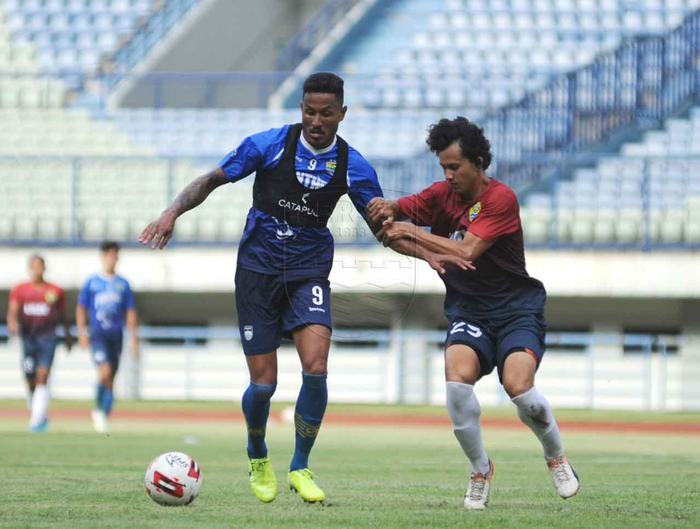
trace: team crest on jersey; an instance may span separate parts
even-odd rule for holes
[[[477,202],[469,211],[469,221],[472,222],[477,216],[480,212],[482,208],[481,202]]]
[[[337,165],[337,159],[333,159],[326,162],[326,172],[330,175],[332,176],[335,172]]]
[[[45,295],[45,300],[48,304],[53,305],[58,299],[58,295],[56,291],[52,290],[48,290]]]
[[[250,341],[253,337],[253,326],[249,325],[245,325],[247,326],[244,326],[244,338],[248,341]]]

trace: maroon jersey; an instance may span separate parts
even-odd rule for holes
[[[474,264],[477,271],[464,271],[455,267],[448,267],[447,273],[441,276],[446,285],[447,292],[445,307],[448,316],[458,315],[505,316],[521,313],[542,313],[546,299],[546,293],[541,282],[529,276],[526,270],[522,229],[517,198],[512,189],[503,183],[491,178],[486,188],[479,197],[469,202],[453,192],[446,181],[437,182],[417,194],[399,199],[398,203],[401,211],[417,225],[429,226],[433,234],[459,241],[469,232],[493,244]]]
[[[54,334],[59,320],[59,312],[65,310],[65,298],[64,291],[55,285],[46,282],[38,285],[27,282],[15,286],[10,293],[10,300],[19,303],[19,319],[22,336],[31,337],[48,334]]]

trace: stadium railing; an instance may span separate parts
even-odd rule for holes
[[[115,64],[117,69],[128,72],[141,61],[156,44],[162,40],[165,36],[199,0],[170,0],[164,2],[161,8],[153,11],[147,21],[133,32],[128,40],[114,53],[112,60]],[[119,81],[119,77],[110,77],[107,81],[107,86],[114,87]]]
[[[601,55],[590,65],[559,77],[546,87],[528,95],[521,101],[484,118],[482,122],[500,159],[496,169],[498,177],[514,187],[525,187],[547,178],[575,153],[602,145],[616,133],[659,125],[663,120],[687,106],[700,95],[700,70],[697,65],[700,54],[700,11],[695,11],[676,29],[662,36],[639,37],[626,42],[613,52]]]
[[[292,72],[300,64],[347,13],[362,0],[329,0],[322,7],[309,21],[296,36],[289,41],[279,54],[276,60],[277,70],[281,72]]]
[[[587,408],[670,409],[689,409],[700,406],[700,396],[683,392],[683,368],[693,368],[697,352],[684,349],[684,336],[659,334],[549,332],[546,339],[548,354],[538,375],[538,386],[543,389],[554,406]],[[445,332],[425,330],[357,330],[335,329],[331,352],[331,398],[337,402],[374,402],[381,403],[444,404],[443,355]],[[173,399],[239,399],[248,381],[243,360],[235,361],[235,355],[241,350],[238,328],[143,327],[139,328],[143,352],[138,363],[125,351],[117,389],[120,398]],[[87,383],[94,369],[87,355],[78,352],[69,356],[60,355],[54,367],[54,394],[60,398],[89,398],[93,387]],[[7,341],[7,328],[0,327],[0,380],[4,381],[0,394],[4,397],[23,397],[22,380],[18,369],[20,348],[17,340]],[[280,349],[280,386],[277,394],[279,399],[293,401],[298,391],[298,359],[293,347],[285,344]],[[507,405],[509,400],[495,377],[487,377],[479,386],[480,400],[487,405]]]

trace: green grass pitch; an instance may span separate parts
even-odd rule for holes
[[[248,486],[245,450],[245,427],[239,422],[159,421],[113,420],[111,436],[95,434],[87,420],[55,418],[48,434],[26,434],[26,419],[0,417],[0,443],[3,459],[3,476],[0,480],[0,527],[285,527],[459,527],[473,525],[483,527],[700,527],[700,441],[697,435],[681,435],[563,432],[568,454],[583,482],[579,496],[565,501],[556,496],[535,437],[527,430],[484,428],[485,444],[496,466],[489,509],[482,512],[465,512],[461,506],[467,478],[467,463],[449,427],[400,427],[323,425],[310,463],[327,495],[325,505],[308,505],[286,487],[286,472],[293,449],[293,426],[276,423],[268,427],[268,445],[281,490],[272,504],[258,503]],[[201,495],[192,505],[182,508],[162,508],[149,499],[142,484],[146,467],[153,457],[165,451],[184,451],[199,461],[205,478]],[[634,420],[635,415],[597,412],[590,415],[596,420]],[[188,409],[237,409],[237,403],[184,405]],[[514,415],[514,410],[486,410],[484,416]],[[698,414],[680,414],[677,419],[686,422],[700,422]],[[88,415],[89,403],[57,404],[54,408],[83,407]],[[19,402],[0,401],[0,409],[18,408]],[[178,403],[160,404],[164,411],[178,411]],[[145,404],[117,403],[117,407],[137,409]],[[585,420],[586,412],[568,412],[577,420]],[[396,408],[373,408],[378,413],[389,413]],[[434,413],[434,410],[416,409],[415,413]]]

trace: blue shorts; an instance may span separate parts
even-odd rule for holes
[[[121,333],[113,336],[93,333],[90,338],[93,361],[97,365],[103,364],[107,363],[111,365],[114,373],[118,371],[122,347],[123,336]]]
[[[280,345],[282,337],[290,338],[293,331],[310,324],[320,324],[332,329],[330,300],[330,282],[324,278],[285,281],[284,275],[267,275],[245,270],[238,267],[235,277],[235,294],[241,340],[245,355],[254,355],[274,352]]]
[[[28,377],[32,377],[36,376],[36,369],[39,367],[50,369],[52,365],[58,340],[56,336],[52,334],[42,335],[43,336],[31,337],[27,336],[22,338],[23,348],[23,356],[22,365],[24,373]]]
[[[481,367],[480,378],[489,374],[497,367],[500,382],[503,381],[503,366],[508,355],[513,352],[522,351],[527,352],[536,358],[538,368],[545,351],[546,323],[543,314],[521,314],[501,319],[480,320],[466,316],[457,315],[452,318],[447,332],[446,347],[456,344],[463,344],[472,348],[477,354]]]

